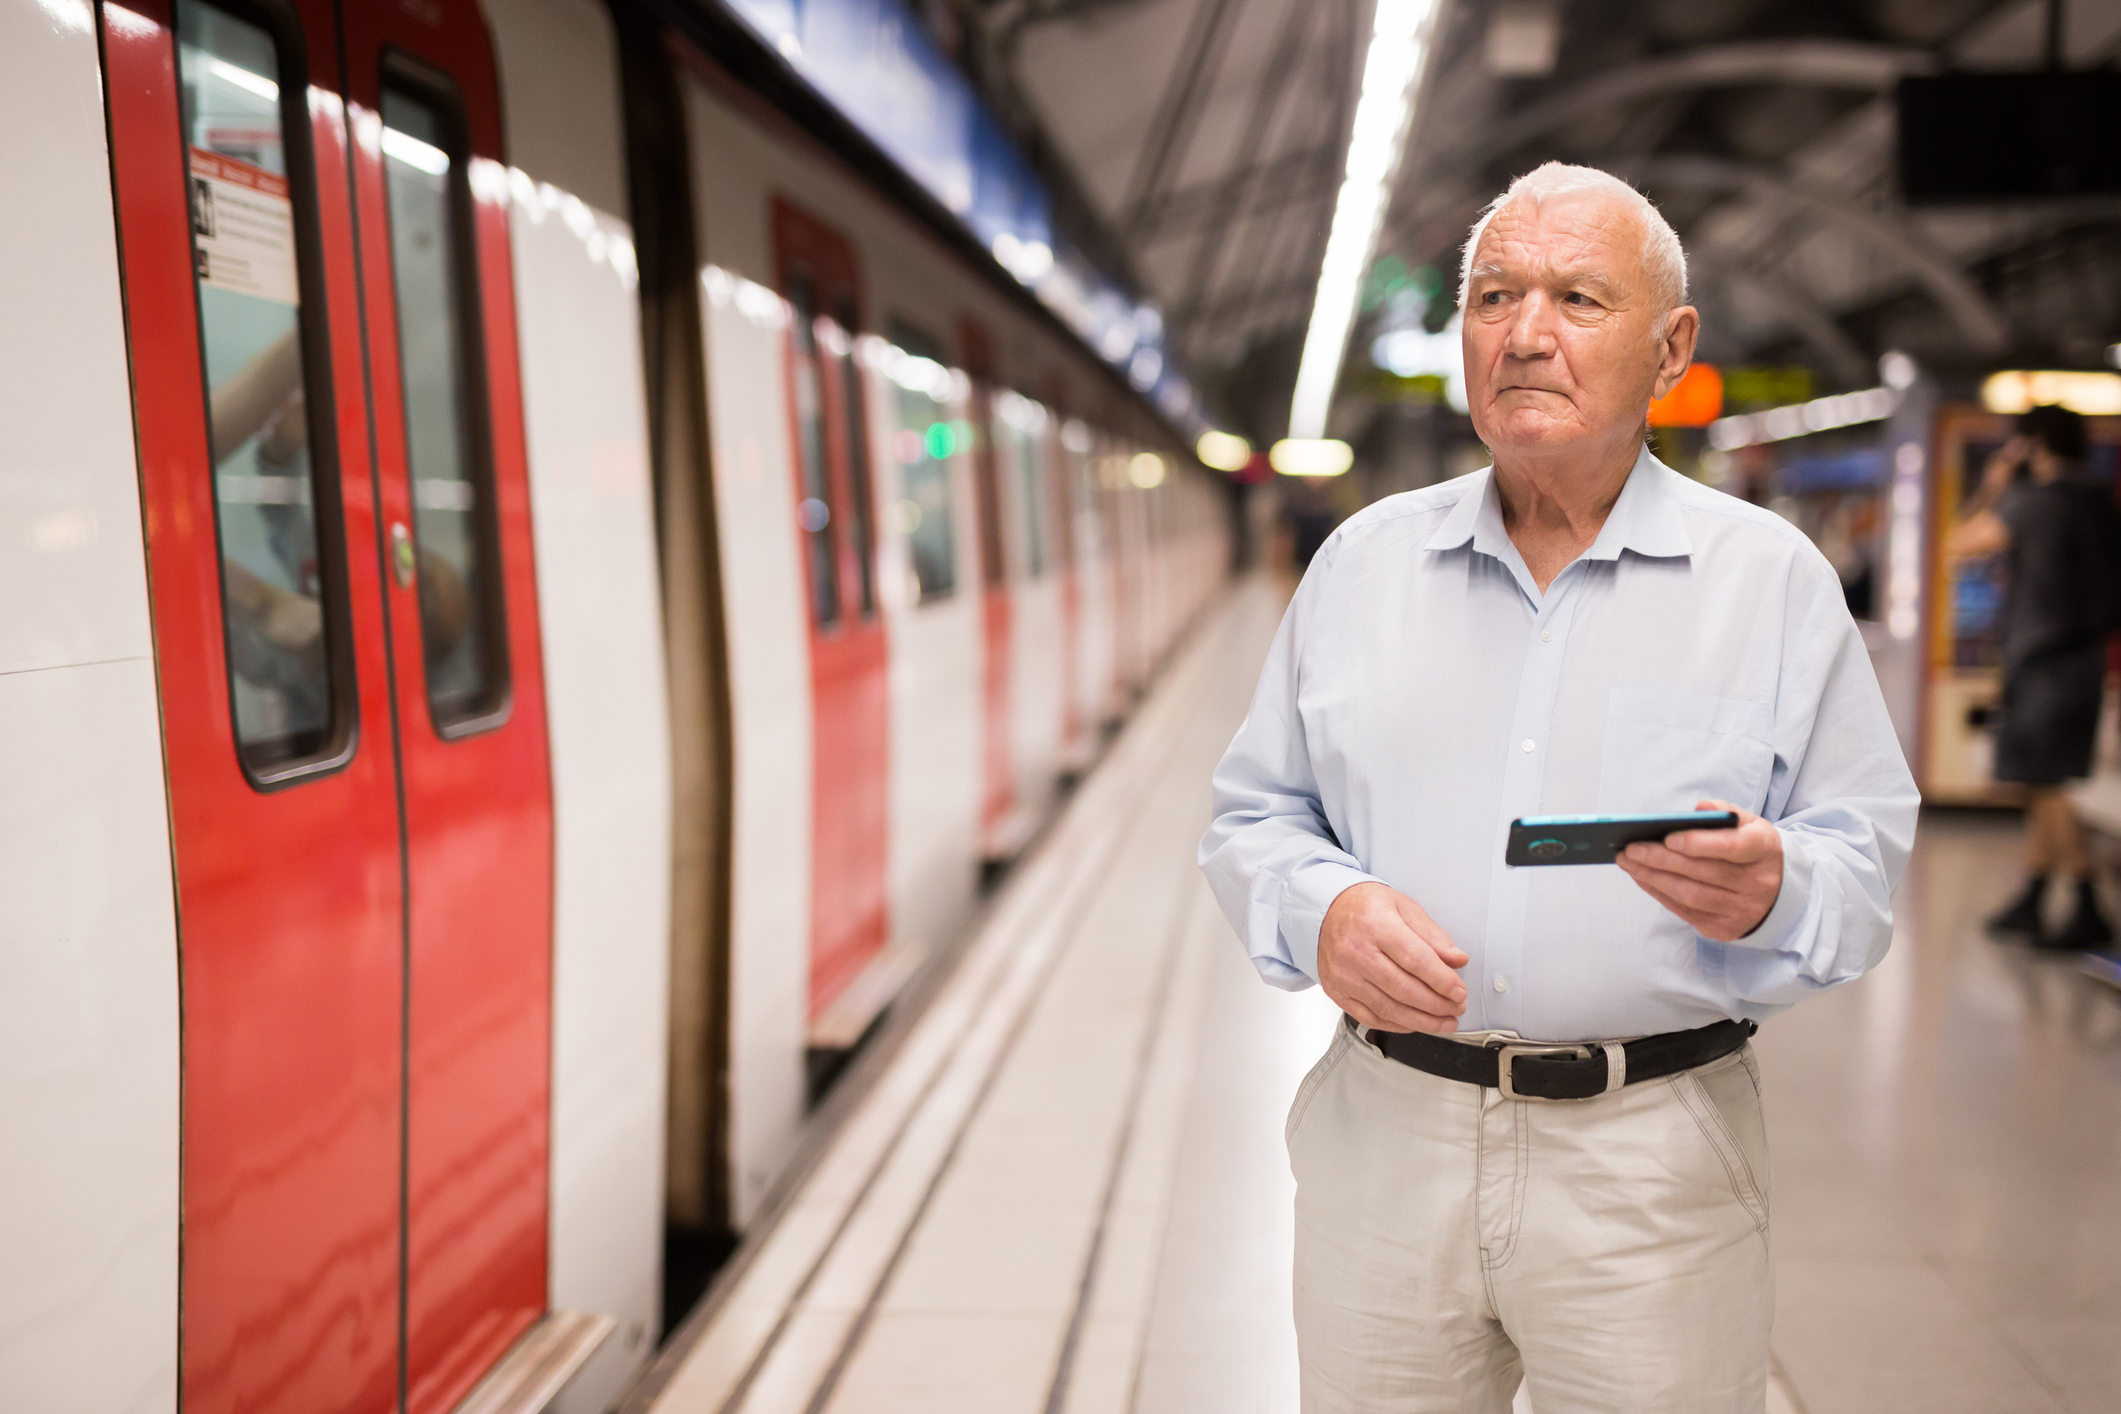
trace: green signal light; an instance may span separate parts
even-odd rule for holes
[[[929,456],[938,460],[948,458],[956,449],[957,437],[951,426],[943,421],[929,425],[925,435],[925,446]]]

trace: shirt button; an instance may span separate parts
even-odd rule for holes
[[[1498,975],[1493,980],[1493,990],[1498,993],[1506,993],[1508,989],[1508,982],[1506,976]]]
[[[1532,753],[1535,749],[1535,743],[1532,739],[1528,738],[1521,743],[1521,750],[1526,753]]]
[[[1552,629],[1543,629],[1541,635],[1542,642],[1552,642]]]

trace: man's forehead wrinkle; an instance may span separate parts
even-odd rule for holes
[[[1472,274],[1503,274],[1501,267],[1535,265],[1543,281],[1562,283],[1591,283],[1618,294],[1632,294],[1641,282],[1632,277],[1642,264],[1641,244],[1646,235],[1636,214],[1615,198],[1599,193],[1565,193],[1539,201],[1528,199],[1499,210],[1482,235],[1481,246]],[[1543,238],[1569,248],[1531,260],[1519,253],[1514,261],[1502,253],[1509,247],[1541,244]]]
[[[1533,253],[1524,241],[1512,241],[1506,235],[1493,243],[1483,242],[1482,258],[1477,259],[1471,271],[1474,278],[1496,278],[1522,272],[1548,287],[1590,286],[1622,299],[1632,295],[1637,283],[1615,269],[1611,249],[1595,249],[1599,242],[1578,242],[1571,251]]]

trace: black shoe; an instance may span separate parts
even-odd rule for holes
[[[2102,948],[2114,938],[2114,931],[2100,911],[2092,883],[2089,879],[2077,881],[2077,906],[2069,922],[2053,935],[2035,937],[2034,946],[2057,951],[2090,951]]]
[[[2042,934],[2042,904],[2047,884],[2047,876],[2035,876],[2030,878],[2022,894],[2011,905],[1986,920],[1985,927],[1990,933],[2038,937]]]

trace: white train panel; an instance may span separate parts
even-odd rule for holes
[[[655,525],[648,459],[637,281],[626,210],[616,48],[607,11],[590,0],[486,0],[506,92],[539,96],[506,106],[513,192],[512,240],[554,792],[554,953],[549,1301],[555,1308],[611,1315],[619,1325],[596,1365],[570,1391],[566,1409],[601,1410],[652,1348],[660,1320],[670,907],[671,762]]]
[[[97,40],[87,3],[54,3],[0,7],[0,127],[10,134],[4,169],[17,214],[0,233],[0,301],[7,332],[0,354],[0,702],[0,1001],[0,1407],[44,1411],[166,1411],[176,1403],[179,1233],[179,1002],[169,836]]]
[[[891,640],[889,866],[892,958],[881,982],[947,941],[965,927],[978,896],[980,758],[967,748],[981,733],[979,575],[976,540],[963,532],[964,512],[975,494],[970,457],[952,445],[941,458],[932,455],[927,432],[965,420],[964,380],[923,357],[918,359],[872,335],[865,345],[879,524],[879,571]],[[945,545],[935,531],[937,519],[950,529]]]

